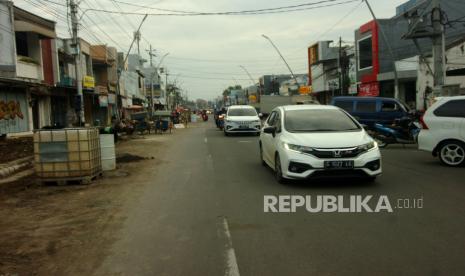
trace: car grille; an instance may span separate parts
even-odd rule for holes
[[[364,171],[356,169],[352,170],[326,170],[316,171],[308,177],[312,178],[316,178],[323,177],[325,178],[330,177],[366,177],[368,176]]]
[[[247,125],[252,124],[252,121],[235,121],[236,124],[241,125]]]
[[[363,151],[356,147],[354,148],[330,149],[324,149],[314,148],[310,151],[305,151],[305,153],[310,154],[316,157],[324,159],[341,158],[353,158],[358,156]]]

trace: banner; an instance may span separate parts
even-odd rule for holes
[[[379,82],[370,82],[372,83],[368,83],[360,84],[359,89],[359,96],[370,97],[375,97],[379,96]]]

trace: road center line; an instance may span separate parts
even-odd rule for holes
[[[225,251],[226,261],[226,265],[225,276],[239,276],[239,270],[235,253],[235,251],[232,245],[232,241],[227,220],[224,216],[223,218],[223,222],[222,223],[223,229],[226,239]]]
[[[206,143],[208,143],[208,138],[206,136],[204,139],[205,144]]]

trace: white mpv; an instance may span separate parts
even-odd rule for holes
[[[258,135],[260,133],[261,125],[261,120],[254,107],[246,105],[236,105],[234,106],[230,106],[227,111],[226,116],[224,119],[225,124],[224,127],[224,132],[226,136],[233,133],[254,133]]]
[[[335,106],[313,105],[295,105],[278,107],[272,111],[263,128],[260,137],[260,156],[263,164],[269,166],[274,169],[277,182],[284,183],[288,179],[301,179],[313,177],[323,177],[330,176],[349,177],[353,176],[366,178],[368,180],[373,180],[382,173],[381,154],[376,142],[366,133],[364,129],[353,117],[343,110]]]
[[[426,112],[419,122],[423,125],[418,138],[419,149],[431,152],[434,156],[438,156],[443,163],[449,166],[458,166],[465,165],[465,96],[456,96],[454,97],[442,97],[436,98],[436,101]]]

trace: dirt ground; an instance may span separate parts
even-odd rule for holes
[[[0,139],[0,164],[15,160],[21,158],[33,155],[33,142],[32,137],[24,137],[22,138],[18,138],[6,139],[4,140]]]
[[[114,240],[113,233],[121,226],[125,219],[122,210],[124,203],[137,195],[141,187],[137,179],[144,171],[152,170],[161,162],[168,147],[180,132],[168,135],[147,135],[141,138],[120,142],[117,147],[117,155],[122,158],[117,170],[106,174],[89,185],[42,185],[33,178],[24,179],[16,183],[0,186],[0,275],[89,275],[96,269],[105,256],[105,253]],[[79,271],[71,270],[73,266],[76,262],[80,262]]]

